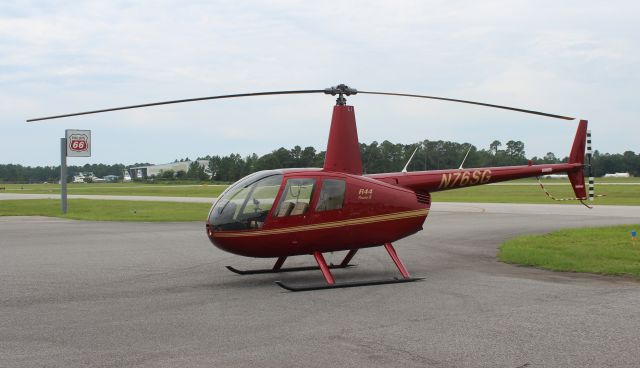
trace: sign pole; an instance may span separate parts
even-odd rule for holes
[[[67,146],[67,142],[66,138],[60,138],[61,158],[61,164],[60,168],[61,176],[60,174],[61,192],[61,210],[63,214],[67,214],[67,158],[66,160],[67,155],[67,151],[66,146]]]
[[[67,214],[67,157],[91,157],[91,131],[89,130],[65,129],[65,138],[61,138],[61,209],[63,214]]]

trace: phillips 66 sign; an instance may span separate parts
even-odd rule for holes
[[[91,157],[91,130],[75,130],[67,129],[66,131],[67,157]]]

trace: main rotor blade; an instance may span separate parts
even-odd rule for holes
[[[282,91],[260,92],[237,94],[224,95],[205,97],[175,100],[165,101],[143,104],[120,107],[97,110],[75,113],[29,119],[25,121],[30,122],[68,117],[75,116],[93,114],[113,111],[131,109],[155,106],[199,101],[208,100],[229,98],[242,97],[262,96],[269,95],[300,94],[325,93],[325,89],[321,89],[317,90],[304,90]]]
[[[559,115],[524,109],[485,103],[472,101],[448,98],[431,96],[424,95],[408,94],[398,93],[382,92],[378,92],[364,91],[358,90],[357,93],[360,94],[388,95],[393,96],[399,96],[410,97],[423,98],[446,101],[470,104],[482,106],[509,110],[526,113],[544,116],[561,119],[568,120],[574,120],[576,118]]]

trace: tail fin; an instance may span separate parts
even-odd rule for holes
[[[571,151],[569,157],[569,164],[580,164],[581,166],[577,167],[573,170],[567,173],[575,194],[576,198],[585,199],[587,197],[585,185],[583,165],[584,165],[585,150],[588,120],[581,120],[579,123]]]

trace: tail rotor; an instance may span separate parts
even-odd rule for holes
[[[586,152],[588,172],[588,199],[590,202],[594,202],[595,193],[595,189],[593,172],[592,163],[592,151],[591,134],[591,130],[587,130],[586,137],[587,137],[586,146]]]

